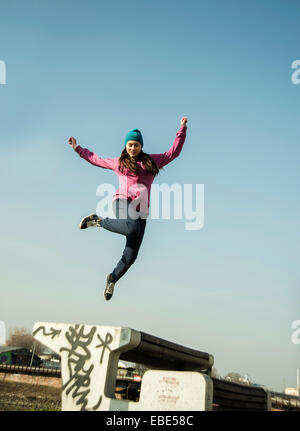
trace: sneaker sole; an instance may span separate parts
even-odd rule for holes
[[[79,226],[80,229],[85,229],[92,226],[94,225],[90,225],[90,226],[88,224],[90,221],[91,220],[87,221],[88,218],[94,214],[95,213],[92,213],[87,216],[86,216],[80,221]]]
[[[104,297],[106,301],[107,299],[107,301],[111,299],[113,295],[113,292],[112,294],[108,294],[106,293],[107,285],[104,291]],[[107,278],[106,282],[109,283],[109,280],[108,282],[110,275],[108,275]],[[109,296],[109,297],[106,296],[110,295]],[[114,291],[114,286],[113,289]]]

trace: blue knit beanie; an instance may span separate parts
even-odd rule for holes
[[[125,146],[128,141],[132,141],[131,140],[140,142],[140,143],[143,148],[143,140],[141,132],[137,129],[133,129],[126,135],[125,142]]]

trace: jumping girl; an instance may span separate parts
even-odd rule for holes
[[[152,183],[159,170],[177,157],[181,152],[186,136],[186,129],[187,117],[181,117],[181,126],[171,147],[167,152],[159,154],[148,154],[143,151],[143,140],[141,132],[137,129],[131,130],[126,136],[123,150],[119,158],[101,158],[95,153],[78,145],[75,138],[70,137],[68,142],[77,153],[88,162],[99,167],[113,170],[119,178],[120,186],[113,198],[113,208],[116,218],[102,218],[94,213],[83,218],[79,226],[81,230],[93,226],[101,227],[110,231],[126,236],[126,244],[121,259],[111,273],[107,276],[104,296],[106,300],[110,300],[113,295],[115,284],[127,271],[136,259],[143,239],[147,217],[149,213],[150,193]]]

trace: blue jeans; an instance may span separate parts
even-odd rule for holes
[[[126,236],[126,244],[121,258],[111,274],[111,278],[113,282],[117,282],[127,271],[136,259],[142,242],[146,225],[146,219],[140,217],[136,219],[130,217],[128,213],[128,207],[131,201],[126,199],[116,199],[113,203],[113,208],[116,219],[108,218],[101,219],[100,224],[104,229]]]

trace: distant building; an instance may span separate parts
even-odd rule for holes
[[[25,348],[5,346],[0,346],[0,365],[4,364],[9,365],[22,365],[29,366],[31,362],[32,354],[29,350]],[[41,362],[42,362],[38,355],[33,356],[32,366],[40,366]]]
[[[45,348],[42,353],[39,354],[40,357],[45,360],[47,359],[50,360],[60,360],[61,356],[56,353],[52,350],[48,348]]]
[[[44,350],[43,353],[39,354],[40,359],[43,361],[42,366],[45,367],[61,369],[61,359],[60,355],[49,349],[46,350]]]
[[[294,388],[286,388],[284,392],[287,395],[297,396],[297,397],[299,396],[299,392],[298,389]]]

